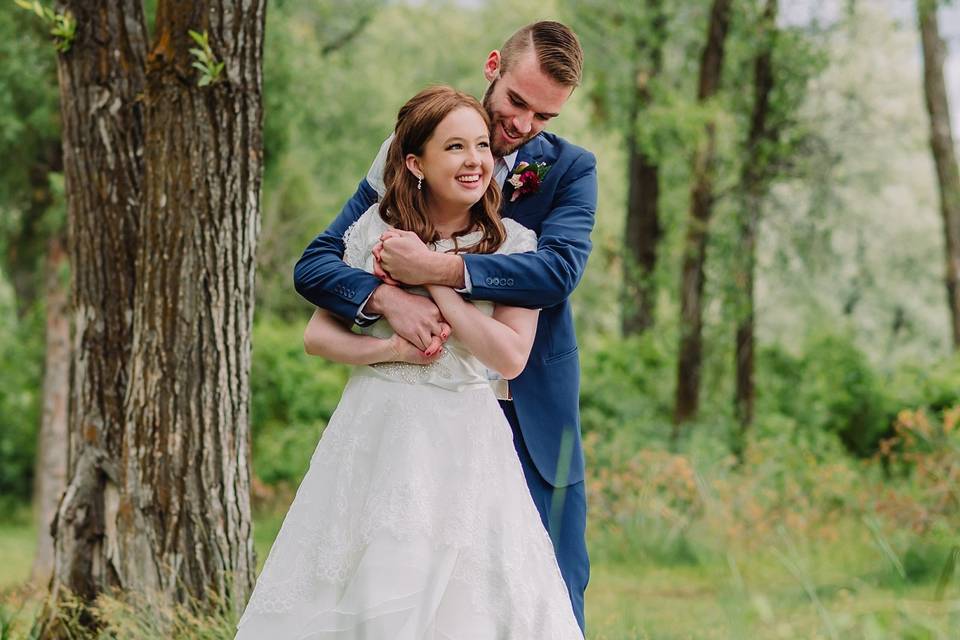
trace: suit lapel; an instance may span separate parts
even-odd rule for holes
[[[542,142],[539,134],[519,149],[514,169],[522,162],[526,162],[530,164],[540,160],[542,156]],[[516,218],[518,214],[518,210],[521,206],[524,200],[522,197],[515,201],[511,201],[514,192],[514,188],[509,182],[505,182],[503,189],[503,203],[501,208],[501,212],[504,217]],[[509,178],[513,173],[512,169],[506,178]]]

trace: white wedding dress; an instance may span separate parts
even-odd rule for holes
[[[528,491],[512,441],[512,432],[488,382],[485,367],[459,343],[453,334],[438,362],[425,366],[391,363],[356,368],[320,441],[237,627],[240,640],[551,640],[582,639],[550,541]],[[387,228],[374,205],[346,232],[345,262],[372,272],[371,249]],[[535,233],[506,218],[507,239],[498,253],[536,250]],[[364,331],[379,338],[391,335],[390,325],[381,320]],[[480,240],[478,232],[459,238],[460,246]],[[492,313],[492,303],[474,302],[486,313]],[[437,250],[451,249],[452,241],[440,241]]]

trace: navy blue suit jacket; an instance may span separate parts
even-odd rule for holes
[[[597,198],[596,160],[592,153],[544,131],[521,147],[516,162],[545,162],[550,168],[538,191],[510,202],[514,187],[505,184],[502,213],[538,233],[538,251],[508,255],[463,255],[472,284],[471,297],[507,305],[541,309],[535,340],[527,366],[521,375],[509,383],[525,444],[541,476],[557,488],[584,480],[584,469],[579,420],[579,357],[569,296],[580,281],[592,246],[590,236],[595,218]],[[356,192],[332,224],[307,247],[294,269],[295,289],[311,303],[352,321],[365,301],[381,281],[371,274],[348,266],[342,261],[344,251],[343,234],[377,199],[377,192],[363,179]]]

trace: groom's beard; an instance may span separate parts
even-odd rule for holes
[[[483,99],[483,105],[491,121],[491,151],[494,158],[501,158],[511,154],[537,134],[533,132],[516,142],[509,142],[504,139],[500,130],[501,126],[505,127],[509,132],[513,133],[512,127],[505,121],[507,120],[496,113],[492,100],[492,95],[498,81],[496,80],[488,86]]]

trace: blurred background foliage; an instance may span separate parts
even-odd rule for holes
[[[312,309],[292,291],[291,268],[305,246],[339,212],[392,127],[398,106],[426,84],[444,82],[482,96],[481,62],[519,25],[541,18],[561,18],[580,34],[586,53],[585,82],[550,128],[598,155],[600,188],[593,254],[574,301],[583,368],[582,423],[589,470],[590,543],[595,569],[587,603],[592,638],[781,637],[948,638],[960,625],[960,572],[952,563],[960,548],[960,358],[951,345],[943,282],[943,236],[924,100],[918,35],[912,3],[889,0],[782,3],[772,60],[776,75],[769,114],[782,135],[762,151],[770,182],[756,244],[756,413],[742,460],[730,448],[738,428],[733,406],[738,197],[750,117],[761,2],[735,0],[719,95],[704,104],[696,100],[698,70],[710,5],[709,1],[563,0],[513,2],[274,0],[268,9],[265,59],[265,158],[251,395],[258,548],[262,559],[350,371],[304,354],[301,334]],[[64,227],[56,74],[52,48],[29,15],[7,4],[0,11],[0,369],[0,487],[11,554],[21,556],[39,424],[44,351],[43,246]],[[677,360],[680,273],[694,150],[709,119],[718,123],[715,209],[707,248],[701,410],[676,443],[670,440]],[[655,322],[649,330],[626,336],[621,329],[624,279],[632,274],[624,242],[629,140],[659,166],[661,235],[652,280]],[[954,113],[960,110],[960,7],[946,3],[940,10]],[[13,562],[0,587],[15,585],[22,560]],[[638,73],[648,92],[646,103],[634,104]],[[662,57],[654,74],[649,57],[656,47]]]

